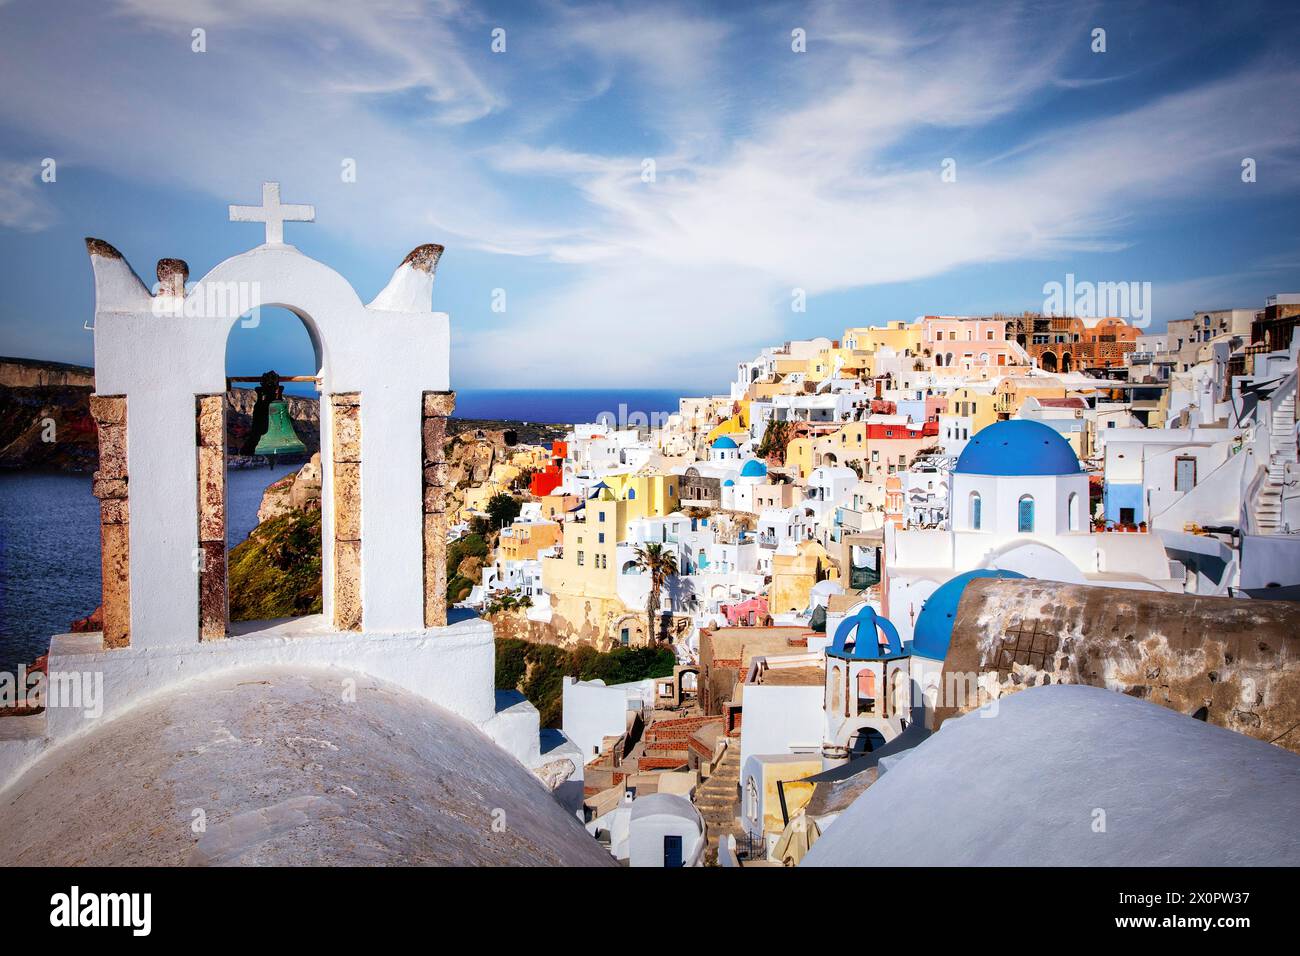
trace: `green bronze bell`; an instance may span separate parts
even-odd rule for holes
[[[267,412],[268,424],[265,432],[257,443],[254,454],[274,457],[281,455],[300,455],[305,453],[306,448],[294,431],[286,402],[279,398],[270,402]]]

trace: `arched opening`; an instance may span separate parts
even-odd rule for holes
[[[970,526],[972,530],[982,530],[982,499],[978,492],[971,492],[969,502]]]
[[[831,669],[828,708],[831,714],[841,714],[843,706],[842,670],[839,665],[834,665]]]
[[[622,565],[621,574],[626,575],[636,575],[641,573],[640,568],[634,560],[629,560]]]
[[[1033,497],[1029,495],[1024,495],[1019,498],[1017,524],[1018,532],[1026,532],[1030,533],[1034,532],[1035,516],[1035,505]]]
[[[1066,352],[1061,356],[1061,372],[1070,372],[1072,369],[1072,357],[1070,353]]]
[[[1041,354],[1040,361],[1041,366],[1044,371],[1053,372],[1057,371],[1058,364],[1056,354],[1050,351],[1046,351]]]
[[[229,595],[229,619],[233,622],[277,619],[323,613],[324,540],[321,501],[323,478],[319,457],[322,415],[316,380],[321,371],[323,349],[312,320],[284,306],[263,306],[237,319],[227,336],[225,363],[228,389],[225,398],[224,501],[205,501],[203,477],[203,450],[200,446],[200,527],[220,509],[224,511],[224,543]],[[280,380],[263,377],[273,370]],[[201,606],[205,603],[201,580]]]
[[[1068,523],[1068,527],[1070,531],[1078,531],[1080,526],[1079,507],[1079,497],[1078,493],[1071,493],[1068,498],[1068,511],[1067,515]]]

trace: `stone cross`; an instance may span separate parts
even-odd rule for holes
[[[283,244],[283,222],[288,221],[313,222],[315,214],[314,206],[305,204],[292,204],[282,205],[280,201],[280,184],[275,182],[263,183],[263,198],[261,207],[233,205],[229,205],[229,219],[235,222],[261,222],[265,224],[265,244]]]

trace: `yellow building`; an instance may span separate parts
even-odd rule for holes
[[[821,580],[838,580],[838,570],[831,560],[828,552],[817,541],[807,540],[799,543],[791,554],[783,554],[779,550],[772,555],[772,581],[769,594],[769,608],[772,615],[804,611],[809,605],[813,586]]]
[[[801,478],[807,478],[812,469],[812,450],[815,439],[811,436],[806,435],[792,440],[787,444],[784,461],[787,467],[796,468]]]
[[[892,347],[898,355],[920,353],[923,333],[923,327],[921,322],[908,323],[903,321],[895,321],[883,326],[856,327],[846,329],[841,339],[844,349],[877,352],[884,346]]]
[[[644,517],[665,516],[679,510],[680,476],[656,474],[650,475],[608,475],[604,480],[608,487],[611,498],[626,500],[627,506],[627,521],[633,521]]]
[[[581,513],[586,519],[566,521],[563,526],[563,543],[560,555],[541,559],[543,582],[551,596],[552,628],[566,639],[589,644],[600,649],[631,641],[643,642],[645,632],[645,607],[627,608],[617,594],[618,574],[616,548],[626,532],[630,500],[613,498],[611,491],[604,490],[599,497],[587,500]]]
[[[617,600],[617,584],[616,547],[626,528],[628,508],[632,503],[625,499],[614,499],[611,492],[606,489],[598,497],[587,500],[584,508],[585,520],[567,521],[563,526],[563,543],[561,555],[543,560],[543,581],[547,589],[558,598],[568,597],[611,599]]]
[[[582,500],[579,496],[570,494],[551,494],[540,497],[539,501],[542,517],[549,520],[561,521],[568,513],[581,504]]]
[[[719,437],[723,435],[735,435],[739,432],[748,432],[750,421],[750,404],[748,400],[742,400],[738,403],[738,411],[734,414],[720,423],[712,429],[706,437],[706,441],[710,445]]]
[[[869,378],[874,368],[874,350],[834,347],[822,350],[809,359],[805,376],[808,381],[819,382],[831,377],[846,378]]]
[[[971,435],[998,420],[996,395],[989,391],[979,391],[966,387],[956,389],[949,394],[946,414],[971,418]]]
[[[1033,396],[1039,398],[1066,398],[1066,389],[1060,380],[1049,376],[1006,377],[995,387],[996,411],[1000,418],[1011,417],[1018,413],[1026,398]]]
[[[537,560],[538,552],[558,543],[562,536],[561,525],[553,520],[543,522],[517,522],[501,531],[498,547],[500,560]]]
[[[745,769],[749,774],[744,784],[745,798],[742,804],[747,830],[764,838],[783,832],[786,826],[785,815],[793,816],[807,804],[812,796],[814,785],[806,779],[823,771],[820,755],[800,754],[775,754],[751,757],[752,766]]]

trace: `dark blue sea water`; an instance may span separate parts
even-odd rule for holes
[[[71,622],[92,612],[100,601],[99,506],[92,494],[90,476],[37,472],[0,472],[0,670],[11,671],[17,663],[28,663],[47,651],[50,636],[67,631]],[[242,541],[257,524],[256,514],[265,486],[297,468],[284,466],[274,469],[231,470],[228,474],[228,541],[230,548]]]

